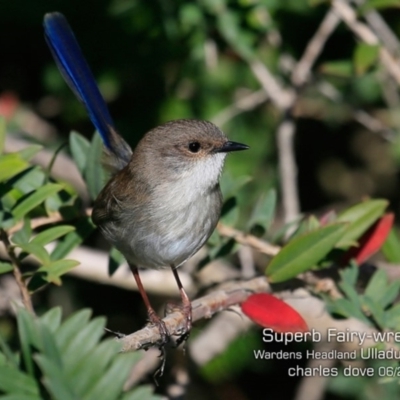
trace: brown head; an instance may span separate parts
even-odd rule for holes
[[[148,132],[139,143],[134,151],[131,162],[131,168],[136,171],[141,170],[145,174],[157,177],[161,182],[163,178],[170,180],[189,178],[196,182],[202,181],[205,185],[217,183],[225,157],[228,152],[247,149],[248,146],[230,141],[220,129],[210,122],[195,120],[175,120],[162,125]]]

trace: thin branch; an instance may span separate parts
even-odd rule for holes
[[[90,201],[86,185],[77,168],[75,163],[66,154],[62,153],[57,155],[55,162],[51,171],[51,174],[55,179],[68,182],[73,186],[78,193],[84,204],[89,204]],[[19,151],[27,147],[32,143],[25,140],[17,138],[11,135],[6,135],[5,151],[10,153]],[[48,167],[49,164],[54,155],[54,151],[43,149],[32,158],[31,162],[44,168]]]
[[[224,352],[225,349],[239,336],[245,333],[252,326],[252,322],[247,318],[241,318],[241,313],[235,309],[239,308],[237,307],[231,312],[218,313],[207,325],[203,327],[201,333],[189,341],[188,345],[191,357],[194,363],[202,367],[216,356]]]
[[[294,144],[295,126],[293,117],[287,116],[281,121],[277,131],[277,137],[279,166],[279,170],[281,178],[281,185],[284,214],[284,220],[286,224],[292,222],[300,215],[300,206],[297,181],[297,164],[295,159]]]
[[[13,273],[17,284],[21,292],[22,297],[22,301],[25,307],[30,313],[35,314],[30,295],[26,283],[23,278],[20,268],[20,264],[13,247],[9,240],[7,233],[2,229],[0,229],[0,239],[3,243],[5,247],[9,257],[13,268]]]
[[[371,7],[365,14],[364,17],[368,24],[371,28],[376,34],[380,40],[388,49],[392,53],[398,55],[400,54],[400,41],[391,29],[383,18],[375,9]],[[365,0],[353,0],[359,6],[365,5]]]
[[[264,277],[258,277],[246,282],[232,283],[226,284],[218,290],[211,293],[192,302],[193,312],[192,320],[194,322],[204,318],[209,318],[217,312],[228,309],[232,306],[243,302],[250,294],[269,291],[269,285],[267,281]],[[135,351],[141,349],[145,349],[157,345],[161,339],[157,326],[149,325],[144,328],[132,334],[117,339],[121,346],[121,352]],[[163,320],[169,333],[173,335],[183,329],[185,324],[185,317],[179,310],[167,315]]]
[[[258,60],[249,61],[249,66],[255,76],[275,106],[282,112],[284,117],[277,130],[277,142],[282,195],[283,200],[284,218],[285,222],[291,222],[297,218],[300,212],[300,205],[297,181],[297,169],[294,149],[295,119],[293,113],[293,108],[300,95],[291,88],[284,88],[275,76],[271,73],[267,67]],[[292,82],[295,88],[298,88],[306,83],[310,75],[310,70],[323,49],[326,42],[337,26],[340,20],[334,11],[331,8],[326,15],[316,32],[307,45],[303,55],[299,61],[295,66],[292,75]]]
[[[258,60],[253,60],[249,62],[249,66],[263,88],[268,95],[272,102],[279,110],[284,111],[292,107],[293,103],[295,99],[295,95],[293,91],[284,89],[280,83],[269,70],[265,65]]]
[[[221,126],[236,116],[246,111],[251,110],[263,103],[268,99],[268,95],[263,89],[247,94],[237,99],[235,102],[219,112],[219,113],[212,118],[212,122],[219,126]]]
[[[305,376],[300,382],[294,400],[322,400],[326,391],[326,387],[332,377],[321,374],[312,374],[312,376]],[[306,367],[313,371],[313,368],[322,368],[327,371],[332,369],[337,362],[335,358],[328,359],[310,358],[307,361]],[[337,342],[322,341],[320,342],[315,342],[313,349],[316,353],[327,354],[332,350],[334,350],[337,346]]]
[[[344,0],[333,0],[332,5],[342,20],[355,35],[365,43],[371,45],[379,45],[380,43],[379,39],[375,33],[365,24],[361,22],[357,19],[357,15],[354,9]],[[385,46],[381,44],[379,51],[380,60],[399,85],[400,83],[400,66],[398,60],[395,59]]]
[[[291,78],[292,82],[295,86],[301,86],[308,81],[312,67],[322,51],[328,39],[335,30],[340,22],[340,20],[335,11],[331,8],[327,13],[317,30],[307,45],[305,51],[293,70]]]
[[[220,235],[226,237],[234,239],[237,243],[249,246],[258,251],[265,254],[270,256],[274,256],[280,251],[280,247],[269,243],[265,241],[254,236],[235,229],[226,225],[219,223],[217,226],[217,230]]]

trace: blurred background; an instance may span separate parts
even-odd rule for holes
[[[343,21],[348,6],[390,53],[395,62],[400,55],[400,37],[399,1],[345,1],[329,2],[314,0],[99,0],[94,3],[75,0],[0,2],[0,115],[6,116],[9,137],[44,144],[48,150],[54,150],[67,140],[72,129],[91,139],[94,129],[84,110],[61,77],[44,40],[42,22],[45,13],[58,10],[66,16],[94,73],[120,133],[133,147],[147,131],[160,123],[179,118],[193,118],[214,121],[233,140],[248,144],[251,149],[237,157],[228,157],[223,180],[252,177],[240,194],[241,221],[245,221],[249,211],[261,195],[271,188],[277,188],[279,199],[285,199],[285,184],[284,167],[295,161],[294,180],[296,191],[291,206],[279,201],[278,211],[270,236],[300,213],[319,213],[331,209],[340,209],[368,197],[382,197],[390,200],[390,208],[398,215],[400,198],[399,181],[400,151],[400,109],[399,78],[380,59],[380,47],[357,33]],[[187,399],[217,399],[246,400],[265,398],[260,393],[268,393],[268,399],[294,399],[301,378],[288,378],[288,366],[300,364],[295,360],[254,360],[252,348],[265,348],[259,331],[252,331],[237,340],[218,358],[201,367],[192,363],[189,356],[173,351],[167,363],[171,369],[182,364],[189,368],[191,379]],[[123,332],[131,332],[141,327],[146,319],[145,310],[136,292],[67,276],[62,287],[49,287],[35,298],[37,309],[45,310],[54,305],[62,305],[65,315],[84,307],[92,308],[94,315],[106,315],[110,329]],[[354,379],[350,388],[337,380],[331,384],[321,399],[365,399],[366,381]],[[0,328],[11,337],[15,327],[11,317],[5,313],[0,318]],[[87,245],[107,250],[107,245],[96,232],[87,241]],[[294,129],[285,148],[284,134],[280,135],[283,120]],[[159,392],[163,394],[171,372],[162,377]],[[167,298],[163,296],[153,296],[160,308]],[[307,63],[303,75],[297,62],[301,59]],[[306,49],[313,39],[315,46],[307,54]],[[267,349],[277,351],[282,348],[277,344]],[[305,351],[301,346],[292,351]]]

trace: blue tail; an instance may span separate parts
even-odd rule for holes
[[[84,105],[89,115],[92,122],[100,134],[107,150],[117,161],[111,162],[118,170],[128,163],[132,152],[128,144],[116,132],[113,121],[110,115],[106,104],[99,90],[92,73],[84,57],[72,30],[64,16],[60,13],[54,12],[45,15],[44,21],[45,37],[54,58],[61,73],[68,84],[77,97]]]

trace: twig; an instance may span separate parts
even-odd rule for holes
[[[248,64],[253,73],[273,103],[279,110],[284,111],[292,107],[293,103],[295,99],[295,93],[291,90],[285,90],[282,86],[265,65],[258,60],[253,60]]]
[[[359,109],[353,112],[353,116],[354,120],[372,132],[381,134],[382,137],[387,140],[394,140],[394,132],[388,127],[379,120],[368,113],[365,110]]]
[[[220,313],[213,318],[202,330],[200,334],[188,342],[191,358],[196,364],[201,366],[206,364],[216,356],[220,354],[239,336],[245,333],[252,326],[252,322],[247,318],[242,318],[242,314],[235,311]]]
[[[263,90],[259,90],[245,95],[236,100],[234,103],[222,110],[216,115],[212,118],[212,122],[219,126],[221,126],[239,114],[246,111],[251,110],[263,103],[268,99],[268,94]]]
[[[267,281],[264,277],[258,277],[246,282],[231,283],[207,295],[192,302],[193,312],[193,322],[205,318],[209,318],[218,311],[226,310],[233,305],[241,303],[252,293],[265,292],[269,290],[269,285]],[[161,339],[159,330],[156,326],[150,325],[138,331],[127,336],[117,339],[121,346],[121,352],[135,351],[157,345]],[[181,311],[175,311],[163,319],[168,331],[173,335],[185,326],[185,318]]]
[[[295,126],[293,117],[288,115],[281,121],[277,131],[277,138],[279,161],[279,170],[281,178],[281,185],[284,214],[284,220],[286,224],[294,221],[300,213],[300,206],[297,181],[297,166],[295,158],[294,145]],[[287,234],[292,233],[288,231]]]
[[[287,223],[294,221],[300,213],[300,205],[297,181],[297,164],[295,158],[294,144],[295,128],[295,122],[293,114],[293,107],[299,97],[298,91],[295,97],[293,96],[292,103],[286,108],[284,117],[279,126],[277,132],[277,138],[279,158],[279,168],[281,179],[281,185],[284,213],[284,221]],[[315,33],[308,43],[302,56],[294,68],[291,79],[294,87],[298,89],[308,81],[312,67],[322,51],[327,40],[337,27],[340,20],[331,8],[326,15]]]
[[[301,380],[295,396],[295,400],[322,400],[326,391],[326,387],[330,379],[330,377],[323,374],[314,374],[311,376],[306,376]],[[310,358],[307,362],[306,368],[310,368],[312,370],[319,367],[325,370],[331,370],[338,360],[333,359],[320,359]],[[316,342],[314,345],[314,351],[323,354],[328,354],[329,352],[337,347],[337,343],[333,342]]]
[[[316,60],[321,53],[327,40],[332,34],[340,22],[340,19],[332,8],[327,13],[317,30],[307,45],[305,51],[293,70],[291,78],[293,84],[298,87],[301,86],[308,81],[311,69]]]
[[[380,44],[379,38],[376,35],[368,26],[357,19],[357,15],[353,8],[344,0],[333,0],[332,5],[342,20],[355,35],[365,43],[371,45],[376,45]],[[399,62],[397,61],[383,44],[381,44],[379,51],[380,60],[399,85],[400,83],[400,69]]]
[[[390,28],[383,18],[375,9],[371,7],[365,14],[364,17],[370,27],[374,31],[381,41],[388,49],[392,53],[398,55],[400,54],[400,43],[397,37]],[[365,5],[365,0],[353,0],[359,6]]]
[[[2,229],[0,229],[0,239],[3,243],[5,247],[12,264],[14,276],[22,295],[22,301],[26,309],[31,313],[35,315],[34,309],[32,303],[28,288],[22,276],[20,268],[19,261],[9,240],[7,233]]]
[[[293,113],[293,108],[299,97],[299,93],[291,88],[284,88],[268,69],[267,67],[258,60],[253,60],[248,63],[250,68],[273,103],[279,110],[283,112],[283,119],[278,128],[277,133],[277,138],[279,165],[285,222],[291,222],[296,219],[300,212],[300,206],[297,181],[297,169],[294,149],[295,119]],[[340,20],[331,8],[328,12],[316,32],[307,45],[303,55],[298,63],[294,67],[292,75],[292,82],[294,87],[298,89],[306,83],[309,77],[311,69],[322,50],[327,40],[337,26]]]
[[[62,153],[57,156],[53,167],[50,174],[56,179],[68,182],[75,188],[84,204],[88,204],[90,201],[86,185],[77,169],[76,164],[66,154]],[[26,140],[16,138],[11,135],[6,136],[5,150],[10,153],[18,151],[28,147],[31,143]],[[54,155],[54,151],[51,151],[43,149],[32,158],[31,162],[44,168],[48,167],[51,160]]]
[[[270,256],[274,256],[280,251],[280,247],[269,243],[252,235],[243,232],[235,229],[226,225],[219,223],[217,226],[217,230],[220,235],[223,236],[234,239],[237,243],[249,246],[258,251],[265,254]]]
[[[238,252],[237,252],[241,267],[241,277],[244,279],[249,279],[255,276],[256,275],[256,271],[253,253],[252,249],[248,246],[244,246],[242,245],[240,246],[239,247]]]

